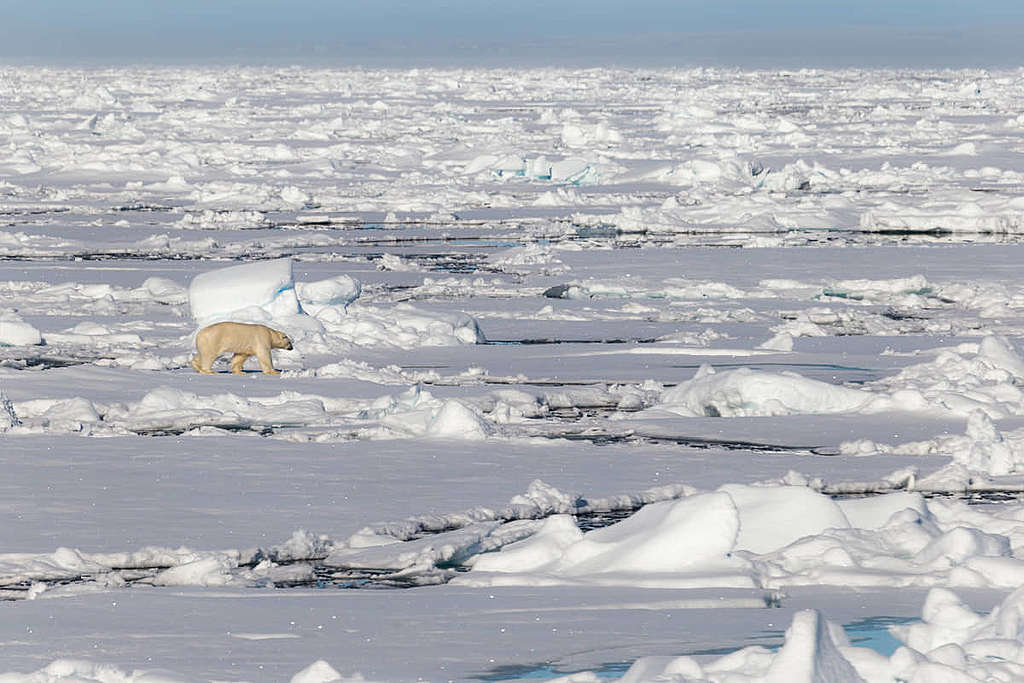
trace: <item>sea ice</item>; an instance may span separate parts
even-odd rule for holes
[[[550,674],[639,659],[625,679],[916,680],[1022,677],[1019,586],[1024,583],[1021,484],[1024,473],[1024,287],[1020,279],[1022,78],[1020,71],[490,69],[58,68],[0,67],[0,446],[6,495],[0,591],[13,618],[0,621],[4,645],[5,680],[334,680],[361,670],[384,680],[492,678],[544,660]],[[264,377],[199,377],[188,368],[193,327],[228,318],[279,325],[298,342],[269,393]],[[922,621],[896,631],[905,645],[890,656],[851,646],[827,620],[842,605],[874,618],[901,602],[904,618],[930,587]],[[417,581],[452,584],[397,593],[268,587],[308,585],[348,564]],[[784,626],[783,610],[793,620],[781,651],[740,647]],[[733,654],[672,657],[699,639],[703,648],[739,647]],[[129,670],[133,661],[183,671]],[[666,601],[666,589],[703,592]],[[979,506],[943,496],[986,497]]]

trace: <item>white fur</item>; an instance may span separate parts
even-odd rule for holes
[[[286,334],[263,325],[232,322],[220,322],[201,329],[196,337],[197,354],[191,362],[193,368],[198,372],[205,374],[212,374],[211,368],[215,359],[223,353],[233,353],[231,364],[231,373],[241,374],[243,365],[249,356],[255,355],[263,372],[267,374],[280,374],[272,365],[271,349],[292,349],[291,341]]]

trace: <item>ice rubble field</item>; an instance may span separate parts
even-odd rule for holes
[[[1024,675],[1024,337],[1024,72],[572,70],[57,69],[0,67],[0,681],[422,680],[827,681],[1020,680]],[[195,330],[218,319],[264,323],[288,332],[295,350],[274,352],[281,377],[249,372],[200,376],[189,367]]]

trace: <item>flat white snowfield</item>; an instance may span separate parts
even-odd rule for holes
[[[0,681],[249,681],[597,679],[827,681],[1017,680],[1024,663],[1024,71],[434,70],[399,71],[231,68],[70,70],[0,67]],[[196,329],[219,320],[260,323],[285,332],[295,348],[272,351],[280,375],[230,374],[227,355],[205,376],[190,368]]]

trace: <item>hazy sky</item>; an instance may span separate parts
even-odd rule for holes
[[[585,64],[667,65],[696,63],[759,66],[909,65],[942,66],[1024,66],[1024,0],[698,0],[334,0],[0,0],[0,60],[44,62],[317,62],[342,65],[480,64],[484,65]]]

